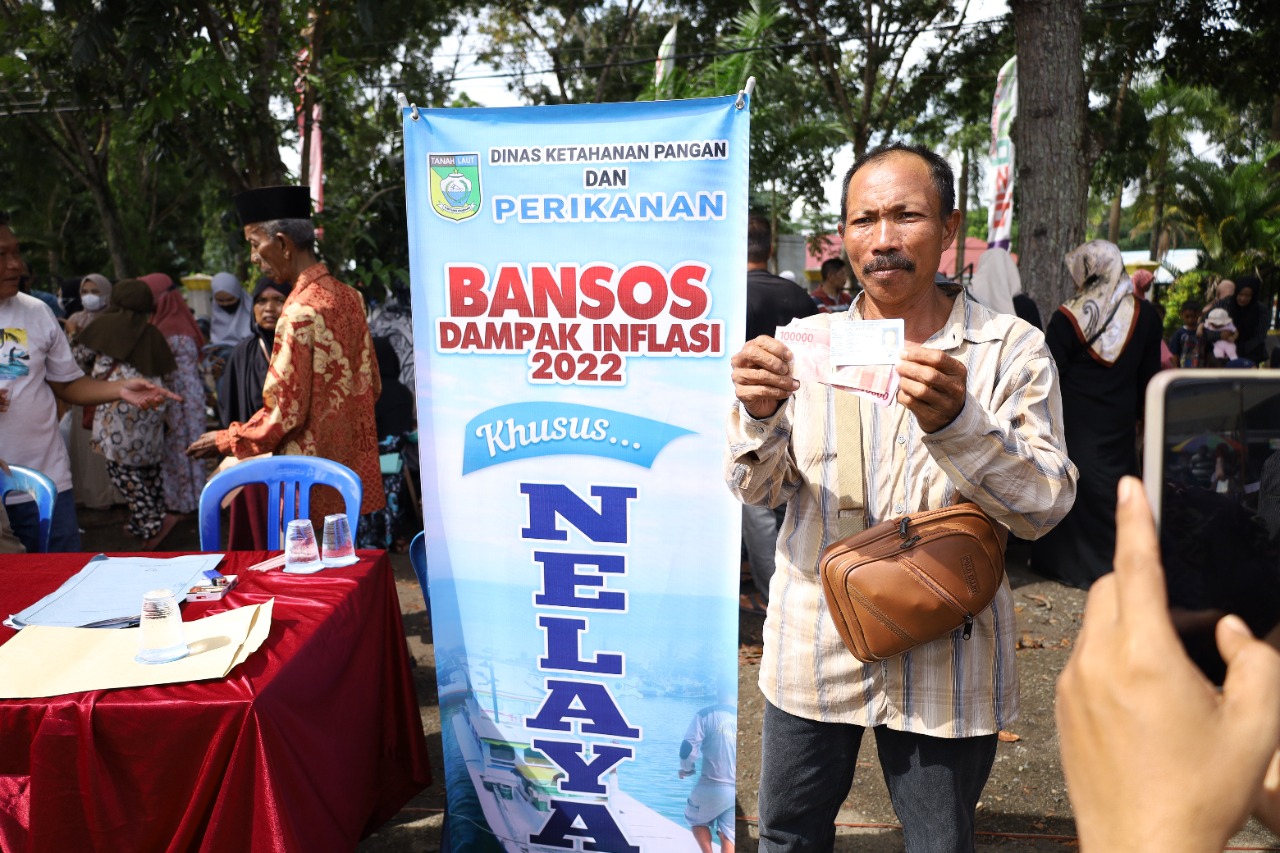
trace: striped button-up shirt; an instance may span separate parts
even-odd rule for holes
[[[808,719],[873,726],[944,737],[965,737],[996,733],[1018,715],[1014,601],[1006,578],[990,607],[975,619],[971,639],[963,640],[960,630],[885,661],[865,665],[845,649],[827,610],[817,570],[821,550],[840,537],[837,522],[838,483],[835,394],[845,393],[817,383],[806,383],[770,418],[756,421],[736,402],[727,423],[726,479],[732,491],[745,503],[787,507],[778,538],[775,573],[771,582],[759,685],[765,697],[781,710]],[[885,408],[860,400],[867,520],[870,525],[902,514],[971,500],[1019,537],[1033,540],[1051,529],[1073,505],[1077,475],[1061,436],[1062,411],[1056,369],[1041,332],[1014,316],[995,314],[966,296],[957,296],[945,325],[924,344],[958,359],[967,369],[966,401],[953,423],[929,435],[922,433],[914,415],[895,401]],[[821,314],[801,322],[820,325],[860,321],[860,302],[847,314]]]

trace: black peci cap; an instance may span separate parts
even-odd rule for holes
[[[243,192],[234,196],[234,203],[242,226],[282,219],[311,219],[311,202],[309,186],[291,186],[287,185],[259,188]]]

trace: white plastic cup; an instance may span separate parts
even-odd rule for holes
[[[337,567],[350,565],[357,562],[349,522],[344,512],[325,516],[322,540],[322,562],[327,567]]]
[[[284,572],[306,574],[317,572],[323,568],[313,526],[309,519],[296,519],[288,523],[285,535],[285,559]]]
[[[140,614],[139,631],[139,650],[134,659],[140,663],[155,664],[171,662],[187,656],[189,651],[184,641],[183,626],[178,604],[174,593],[168,589],[149,590],[143,597]]]

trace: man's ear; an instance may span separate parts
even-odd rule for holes
[[[944,221],[944,234],[942,247],[944,251],[952,245],[957,235],[961,221],[961,215],[958,209],[954,209],[951,213]]]

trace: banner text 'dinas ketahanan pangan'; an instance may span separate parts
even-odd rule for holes
[[[643,261],[620,268],[607,262],[550,264],[502,264],[492,275],[486,267],[475,264],[446,265],[446,314],[436,320],[436,350],[443,353],[528,354],[528,381],[537,384],[625,384],[626,356],[697,357],[724,355],[724,321],[706,319],[711,305],[709,264],[688,260],[669,269]]]

